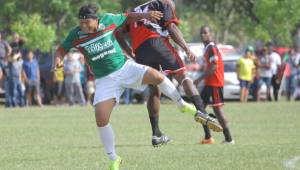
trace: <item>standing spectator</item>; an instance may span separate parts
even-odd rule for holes
[[[254,48],[252,47],[248,47],[245,52],[245,53],[244,57],[240,58],[237,63],[237,72],[238,78],[240,82],[240,101],[243,102],[247,102],[248,99],[249,87],[250,84],[253,80],[255,70],[255,66],[253,60],[252,61],[252,56],[254,53]]]
[[[55,96],[54,94],[55,100],[55,104],[58,105],[63,104],[64,94],[64,72],[63,67],[60,67],[56,69],[54,73],[53,80],[55,84]],[[56,61],[57,63],[61,63],[61,66],[63,62],[61,61]],[[56,60],[61,60],[58,58],[56,58]]]
[[[0,71],[1,69],[0,74],[0,92],[4,91],[3,90],[2,88],[3,82],[3,74],[2,70],[3,68],[3,64],[4,58],[10,56],[12,52],[12,49],[6,40],[5,41],[2,37],[1,31],[0,34]]]
[[[75,52],[70,52],[68,55],[64,65],[65,82],[66,94],[70,105],[74,105],[76,101],[79,102],[80,105],[85,105],[86,102],[84,97],[83,92],[81,85],[80,79],[80,75],[81,67],[77,57],[76,59],[74,53]]]
[[[40,107],[42,106],[42,102],[40,94],[40,73],[38,61],[35,59],[34,54],[32,50],[29,50],[27,54],[27,60],[24,61],[23,68],[23,73],[26,85],[26,89],[27,103],[28,105],[32,105],[32,98],[35,98],[37,103]]]
[[[25,42],[24,39],[19,36],[19,34],[15,33],[13,35],[13,41],[10,43],[11,47],[14,51],[20,52],[23,57],[24,52],[23,47],[23,46]]]
[[[85,99],[87,98],[87,69],[85,61],[84,56],[79,53],[80,55],[79,59],[80,65],[80,70],[81,68],[80,75],[80,79],[81,85]]]
[[[6,107],[14,107],[19,106],[23,107],[25,104],[25,98],[23,85],[22,78],[22,69],[23,61],[19,52],[14,52],[14,53],[8,60],[4,59],[3,66],[3,67],[5,71],[5,88],[6,94],[5,92],[6,98]]]
[[[89,66],[87,64],[87,71],[86,69],[87,73],[86,75],[87,77],[87,84],[86,82],[87,86],[86,84],[87,90],[87,104],[92,104],[93,98],[95,91],[96,87],[95,86],[94,75]]]
[[[255,66],[255,71],[253,81],[250,86],[250,90],[254,100],[257,101],[259,101],[260,97],[259,93],[260,83],[259,70],[258,72],[259,68],[258,63],[259,63],[258,58],[256,54],[257,53],[253,53],[253,56],[252,54],[251,58]]]
[[[280,86],[279,72],[278,71],[281,66],[281,58],[279,54],[273,51],[273,46],[271,42],[267,42],[266,45],[267,55],[269,55],[271,59],[271,64],[272,78],[271,82],[273,89],[273,93],[275,101],[278,101],[278,93]],[[269,95],[268,98],[271,102],[272,100],[271,95]]]
[[[292,96],[293,98],[297,85],[297,75],[299,67],[300,57],[295,51],[296,50],[292,49],[289,52],[288,57],[286,63],[286,85],[287,99],[289,102]]]
[[[266,49],[264,49],[262,54],[259,58],[259,68],[260,82],[262,86],[263,82],[267,87],[267,97],[270,98],[270,92],[272,76],[271,63],[271,58],[269,54],[268,56]],[[260,89],[261,85],[259,88],[259,92],[260,94]],[[258,100],[260,100],[259,98]]]

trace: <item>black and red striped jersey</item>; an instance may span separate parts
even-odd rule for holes
[[[134,50],[140,46],[144,41],[150,38],[157,37],[168,37],[169,35],[169,31],[168,33],[167,26],[171,23],[175,23],[177,26],[179,23],[178,19],[177,19],[175,10],[171,5],[167,3],[163,3],[162,1],[158,0],[153,0],[145,3],[134,8],[132,12],[145,13],[151,11],[161,11],[163,14],[163,16],[159,21],[155,22],[150,21],[146,19],[141,20],[132,24],[131,25],[126,27],[126,28],[128,32],[129,30],[132,44],[133,51]]]

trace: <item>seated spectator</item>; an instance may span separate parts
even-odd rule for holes
[[[40,94],[40,73],[38,61],[35,58],[34,54],[32,50],[29,50],[27,54],[27,60],[24,61],[23,66],[23,73],[26,86],[26,90],[27,102],[28,105],[32,105],[32,99],[36,99],[36,103],[41,107],[42,106],[42,102]]]

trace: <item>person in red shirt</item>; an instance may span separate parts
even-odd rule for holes
[[[174,47],[170,44],[170,38],[180,47],[184,50],[190,60],[194,62],[196,57],[188,47],[179,28],[176,26],[180,23],[176,16],[175,7],[175,3],[171,0],[152,0],[136,7],[132,10],[135,12],[141,13],[153,10],[156,11],[160,11],[163,13],[163,17],[155,23],[148,20],[142,20],[123,27],[121,31],[118,32],[118,40],[123,49],[133,58],[134,58],[137,63],[149,66],[158,70],[160,70],[169,75],[174,77],[180,85],[182,85],[185,92],[190,98],[196,108],[192,111],[188,112],[194,115],[196,121],[204,124],[204,128],[208,131],[210,127],[213,131],[222,131],[222,127],[218,124],[216,119],[210,117],[205,110],[200,96],[192,80],[185,75],[185,66]],[[147,104],[152,131],[152,145],[156,146],[168,143],[170,141],[168,136],[164,134],[160,131],[159,125],[160,89],[156,86],[150,86],[150,95]],[[124,39],[124,38],[128,32],[129,38],[130,36],[131,48]]]
[[[203,43],[205,47],[204,49],[204,53],[203,57],[205,65],[204,68],[204,73],[199,77],[198,81],[204,80],[205,85],[203,91],[202,89],[201,96],[205,107],[209,105],[212,106],[214,112],[219,122],[223,129],[223,133],[226,139],[221,143],[234,144],[234,141],[231,136],[227,121],[224,114],[222,107],[224,104],[223,96],[224,76],[224,67],[221,54],[218,49],[216,45],[212,40],[211,29],[207,26],[202,26],[200,30],[200,36]],[[200,142],[203,144],[211,144],[215,143],[210,133],[210,131],[205,129],[205,138]]]

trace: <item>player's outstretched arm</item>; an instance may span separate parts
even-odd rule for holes
[[[159,11],[150,11],[146,13],[139,13],[131,12],[126,14],[128,14],[127,18],[128,16],[127,24],[130,23],[132,23],[140,20],[145,19],[155,22],[159,20],[163,17],[163,13],[162,13]]]
[[[173,41],[181,47],[186,53],[190,60],[190,61],[195,62],[196,57],[195,54],[192,53],[188,47],[187,43],[186,42],[183,37],[183,34],[182,33],[176,25],[177,24],[172,23],[170,24],[169,24],[167,28]]]
[[[127,31],[125,29],[121,28],[116,31],[116,36],[117,40],[119,43],[121,47],[125,52],[128,56],[134,59],[135,57],[135,55],[132,49],[129,45],[127,41],[126,42],[126,37]]]

